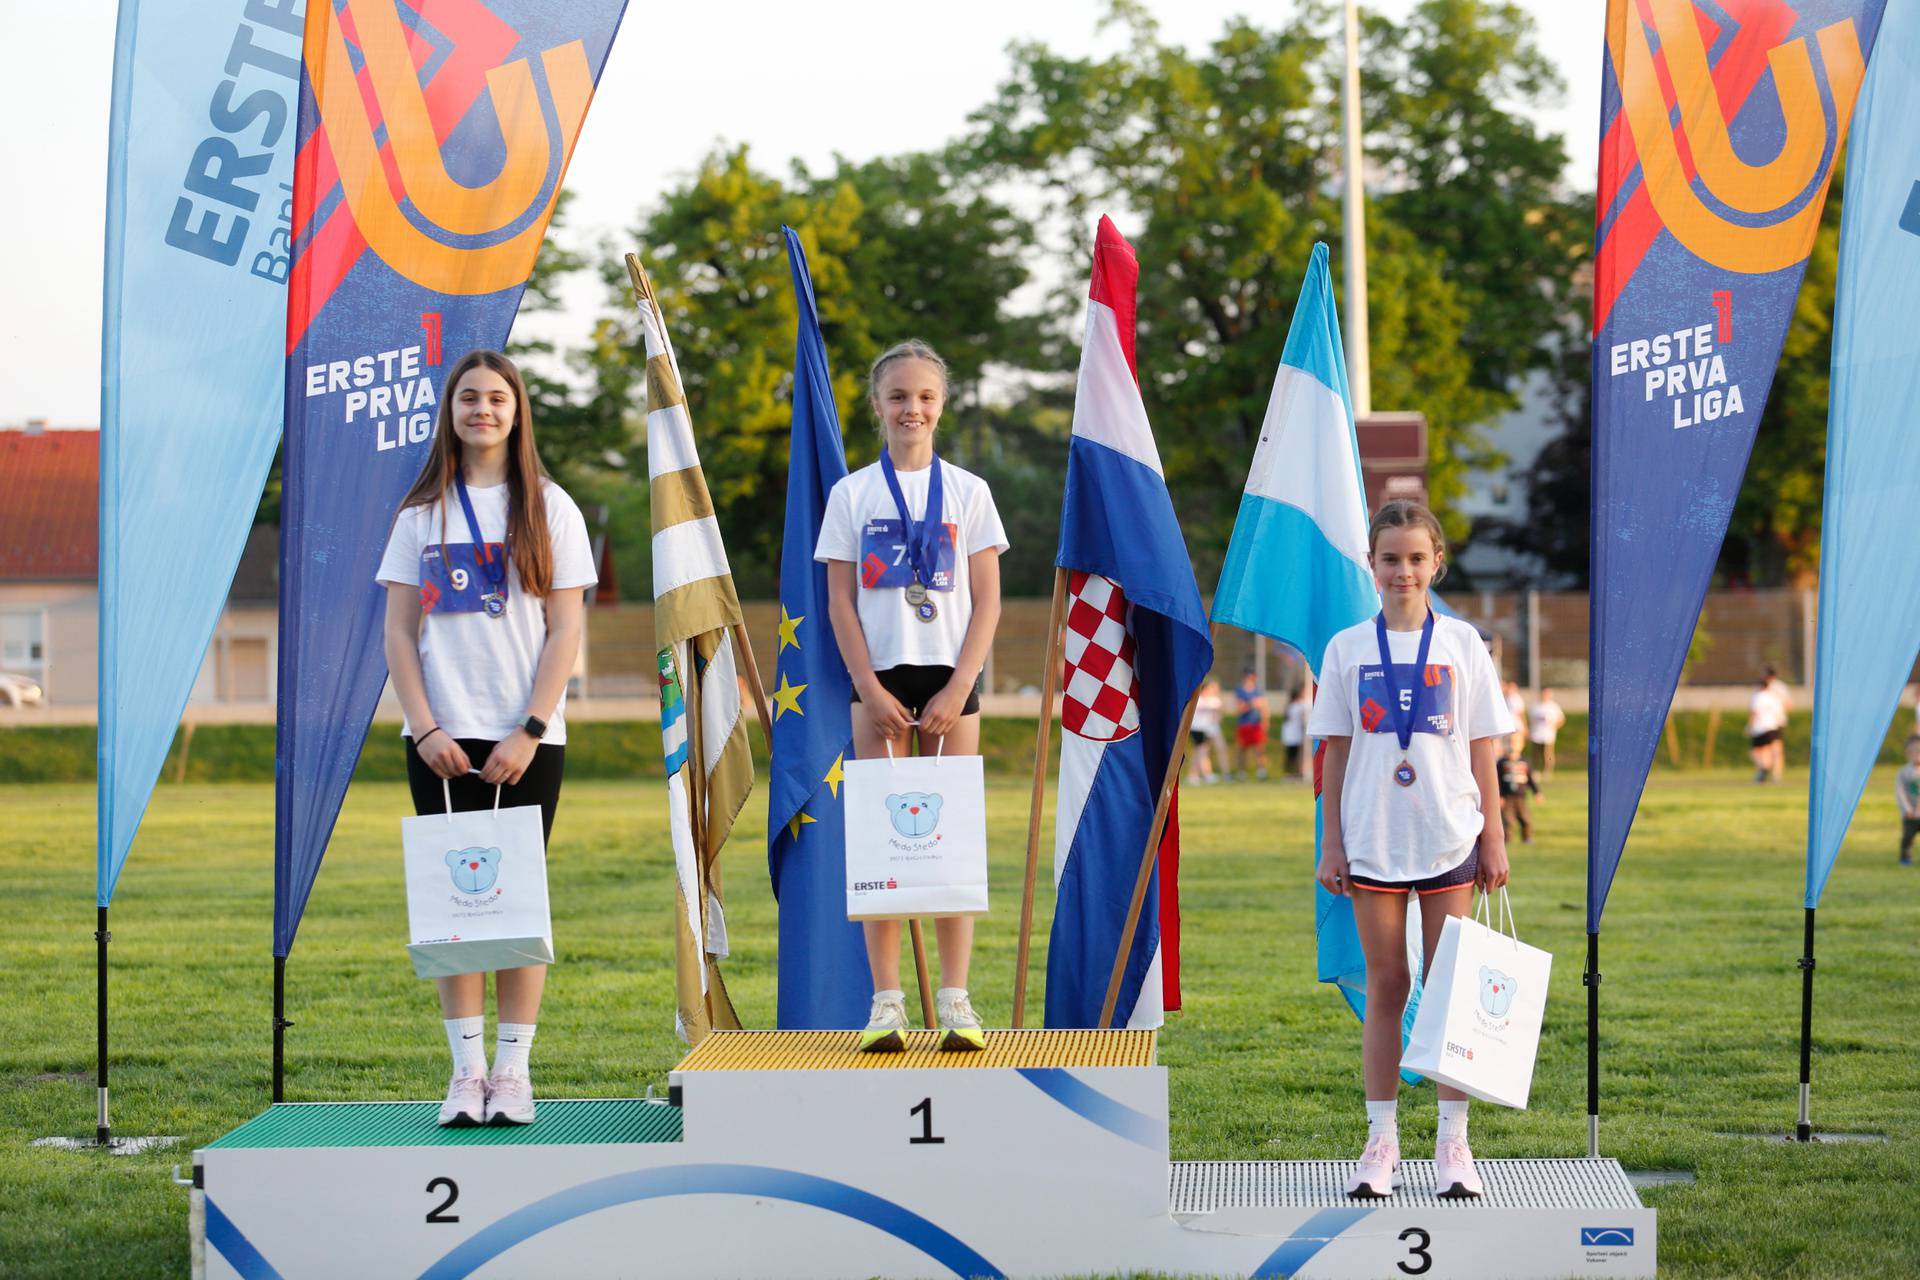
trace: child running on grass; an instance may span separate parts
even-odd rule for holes
[[[455,363],[445,382],[429,457],[396,516],[377,578],[387,589],[384,642],[392,684],[403,710],[408,778],[417,815],[496,806],[539,805],[545,838],[550,838],[564,771],[565,694],[584,628],[585,589],[598,581],[584,518],[574,501],[546,476],[535,445],[528,395],[515,364],[499,353],[475,350]],[[485,973],[471,973],[436,980],[454,1070],[439,1118],[441,1126],[531,1123],[536,1113],[528,1065],[547,969],[534,964],[496,972],[497,1045],[490,1075],[484,1045]]]
[[[1440,524],[1424,506],[1404,500],[1386,503],[1370,523],[1369,558],[1383,604],[1377,617],[1337,633],[1327,648],[1308,730],[1326,743],[1323,777],[1324,835],[1316,879],[1331,893],[1350,895],[1366,962],[1367,992],[1362,1055],[1369,1138],[1347,1194],[1366,1198],[1390,1196],[1400,1153],[1396,1113],[1403,1016],[1411,985],[1405,937],[1408,895],[1420,894],[1425,963],[1430,968],[1446,917],[1467,915],[1474,886],[1490,892],[1508,882],[1508,863],[1503,830],[1488,819],[1500,804],[1495,759],[1514,728],[1490,657],[1475,628],[1460,619],[1435,615],[1428,590],[1444,575],[1446,546]],[[1439,1085],[1439,1116],[1435,1160],[1436,1186],[1443,1197],[1478,1197],[1483,1189],[1467,1141],[1468,1095]]]
[[[947,365],[927,344],[908,340],[885,351],[870,368],[870,397],[885,445],[880,460],[839,480],[829,495],[814,558],[828,565],[831,622],[854,688],[852,715],[855,755],[875,759],[892,748],[921,755],[977,753],[979,739],[980,677],[1000,615],[999,556],[1009,544],[987,483],[936,455],[933,438],[948,396]],[[935,919],[942,986],[936,995],[943,1050],[983,1049],[985,1036],[966,991],[973,937],[973,917],[955,916]],[[903,1051],[907,1021],[900,975],[900,922],[891,920],[863,922],[874,991],[870,1019],[859,1041],[862,1051]]]

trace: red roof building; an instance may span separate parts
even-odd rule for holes
[[[99,434],[98,430],[28,431],[0,431],[0,581],[95,581],[98,571],[98,496]]]

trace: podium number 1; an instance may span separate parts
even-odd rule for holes
[[[934,1136],[933,1129],[931,1097],[926,1097],[910,1109],[909,1115],[919,1115],[922,1119],[921,1134],[909,1138],[910,1145],[933,1144],[943,1144],[946,1140],[943,1136]]]

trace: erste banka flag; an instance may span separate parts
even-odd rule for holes
[[[292,212],[293,249],[286,320],[276,839],[275,954],[287,956],[387,673],[382,646],[384,591],[373,580],[400,500],[421,469],[433,433],[444,374],[467,350],[504,345],[623,8],[616,0],[309,0]]]
[[[1161,787],[1189,701],[1214,662],[1208,622],[1138,384],[1135,350],[1137,263],[1134,250],[1105,216],[1097,233],[1056,564],[1068,571],[1061,712],[1062,732],[1054,869],[1057,900],[1049,943],[1045,1025],[1050,1028],[1095,1027],[1098,1022]],[[1129,952],[1112,1026],[1159,1027],[1165,1008],[1179,1008],[1177,871],[1179,851],[1176,796],[1156,852],[1156,864]]]
[[[1212,607],[1212,619],[1279,640],[1302,652],[1317,682],[1319,664],[1333,635],[1376,614],[1381,606],[1368,561],[1368,520],[1341,335],[1325,244],[1315,244],[1298,298]],[[1336,986],[1358,1015],[1365,1016],[1365,962],[1349,897],[1330,893],[1315,883],[1317,977]],[[1316,802],[1315,857],[1317,862],[1321,825]]]
[[[842,769],[852,751],[850,677],[842,661],[829,616],[827,566],[812,557],[833,484],[848,474],[826,352],[806,258],[798,233],[788,226],[783,231],[790,265],[797,320],[788,480],[779,583],[781,612],[776,647],[768,837],[769,865],[779,913],[777,1024],[780,1029],[849,1029],[865,1025],[872,986],[860,925],[847,920]]]
[[[195,0],[122,0],[119,10],[110,126],[103,304],[99,570],[97,906],[107,907],[218,621],[278,442],[301,20],[273,7],[208,6]]]
[[[1885,0],[1719,0],[1609,0],[1594,278],[1590,799],[1587,929],[1596,932],[1739,488]]]
[[[712,502],[701,466],[677,364],[654,293],[642,274],[645,291],[638,301],[647,359],[647,427],[657,654],[670,835],[676,871],[676,1033],[691,1046],[714,1030],[740,1027],[718,967],[729,951],[719,864],[720,851],[753,784],[732,631],[743,619]]]
[[[1920,475],[1920,435],[1914,417],[1920,401],[1920,359],[1916,359],[1914,307],[1920,296],[1920,36],[1920,5],[1889,5],[1858,109],[1847,159],[1834,319],[1819,592],[1805,908],[1816,908],[1920,647],[1920,567],[1907,543]]]

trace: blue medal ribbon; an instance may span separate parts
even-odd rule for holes
[[[894,466],[888,453],[883,449],[881,456],[881,469],[900,516],[909,565],[915,581],[930,589],[932,585],[943,515],[943,485],[941,463],[936,453],[932,459],[925,519],[917,523],[910,519],[907,503]]]
[[[475,563],[489,584],[491,590],[483,595],[483,605],[490,616],[498,617],[504,613],[505,601],[501,588],[506,578],[507,566],[507,543],[503,540],[502,554],[496,558],[482,536],[470,499],[463,471],[457,469],[455,478],[457,493],[472,540]]]
[[[1376,633],[1384,680],[1389,694],[1389,710],[1403,754],[1410,752],[1412,736],[1420,715],[1425,683],[1424,675],[1434,628],[1434,615],[1430,607],[1423,622],[1416,661],[1416,679],[1407,706],[1403,711],[1401,695],[1396,681],[1383,611],[1376,615]],[[1414,779],[1410,764],[1404,758],[1395,778],[1403,785],[1410,785]],[[1399,776],[1400,771],[1405,771],[1404,779]]]

